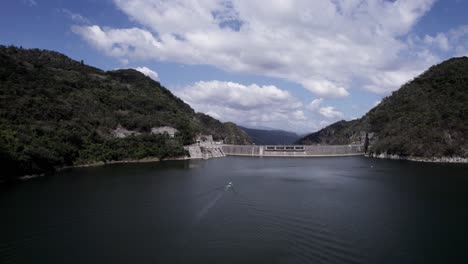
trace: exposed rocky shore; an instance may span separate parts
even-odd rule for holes
[[[419,162],[440,163],[468,163],[468,158],[458,157],[422,157],[402,156],[389,154],[385,154],[383,153],[381,154],[374,154],[368,155],[368,157],[375,158],[383,159],[404,160],[415,161]]]

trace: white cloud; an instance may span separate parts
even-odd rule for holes
[[[302,121],[308,120],[307,119],[307,118],[302,110],[296,110],[298,111],[294,111],[291,116],[292,116],[293,120]]]
[[[142,25],[142,28],[103,28],[97,25],[74,27],[74,31],[96,48],[117,59],[146,59],[191,64],[208,64],[229,71],[253,73],[290,80],[302,85],[306,89],[322,97],[343,97],[348,95],[352,83],[357,80],[366,88],[375,92],[384,93],[392,90],[421,72],[437,58],[430,56],[422,62],[415,62],[424,54],[424,48],[417,48],[403,39],[418,21],[432,6],[435,0],[343,0],[325,1],[321,0],[269,1],[225,0],[210,0],[190,1],[114,0],[115,5],[132,20]],[[442,50],[450,46],[442,36],[432,39],[428,38],[425,46],[436,43]]]
[[[325,127],[331,124],[331,122],[329,121],[321,120],[320,122],[320,126],[323,127]]]
[[[451,47],[454,47],[455,51],[455,56],[468,56],[468,25],[464,25],[452,30],[447,33],[449,41]]]
[[[424,36],[424,40],[425,44],[430,45],[435,45],[440,49],[444,51],[448,51],[451,47],[450,48],[449,40],[446,35],[442,33],[438,33],[437,35],[433,37],[429,35]]]
[[[75,13],[67,9],[63,8],[61,9],[57,9],[57,11],[64,14],[70,18],[70,19],[76,23],[83,24],[91,24],[91,22],[89,19],[82,15],[77,13]]]
[[[320,99],[315,99],[305,107],[313,113],[319,114],[320,115],[329,119],[328,121],[323,121],[319,123],[322,127],[324,123],[330,124],[330,121],[334,120],[335,121],[339,119],[344,119],[345,115],[334,107],[332,106],[320,107],[322,104],[324,99],[322,98],[318,98]]]
[[[73,26],[72,31],[82,36],[88,42],[108,55],[122,59],[128,59],[132,58],[137,59],[150,58],[154,58],[154,51],[161,46],[151,33],[141,29],[136,28],[124,29],[105,29],[105,31],[98,26]]]
[[[323,107],[319,109],[319,113],[323,116],[327,118],[332,119],[343,118],[344,116],[345,115],[341,112],[337,110],[333,107],[331,106],[327,106],[329,107]]]
[[[365,88],[373,92],[380,94],[384,94],[388,92],[388,91],[392,91],[394,87],[399,87],[409,81],[416,76],[421,73],[419,70],[415,70],[411,71],[411,70],[406,71],[402,70],[396,71],[389,71],[376,73],[368,78],[370,82],[368,85],[365,85]]]
[[[233,109],[245,110],[249,110],[262,108],[266,109],[279,108],[280,111],[291,110],[295,110],[302,107],[302,103],[292,96],[288,91],[282,90],[273,85],[261,86],[254,84],[247,86],[238,83],[217,81],[201,81],[176,92],[185,100],[196,103],[202,103],[226,106]]]
[[[138,67],[134,69],[136,70],[151,78],[156,81],[159,81],[159,77],[158,73],[146,67]]]
[[[315,99],[310,103],[307,105],[307,109],[311,111],[315,111],[318,110],[319,107],[323,101],[323,98],[318,98],[320,99]]]
[[[455,50],[455,55],[461,56],[468,55],[468,53],[462,54],[457,54],[457,51],[461,48],[466,50],[468,45],[468,25],[464,25],[446,32],[439,32],[433,36],[429,35],[425,35],[422,39],[415,37],[412,39],[413,45],[419,45],[426,44],[425,49],[438,49],[444,52],[449,53],[453,50]]]
[[[175,94],[191,105],[197,111],[206,113],[223,121],[231,121],[239,124],[253,127],[260,126],[266,126],[278,129],[308,131],[315,129],[315,125],[309,121],[303,110],[304,106],[297,98],[293,97],[290,93],[275,86],[269,85],[261,86],[256,84],[244,85],[238,83],[217,81],[201,81],[180,89],[174,90]]]
[[[345,88],[326,80],[307,80],[300,82],[306,89],[318,95],[325,96],[344,97],[349,95],[349,93]]]

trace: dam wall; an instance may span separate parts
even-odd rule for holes
[[[222,148],[223,153],[227,156],[240,156],[263,157],[316,157],[339,156],[348,156],[365,155],[365,150],[364,145],[319,145],[297,146],[271,146],[249,145],[223,145]]]
[[[187,158],[191,159],[207,159],[214,158],[225,157],[225,155],[221,147],[222,146],[206,146],[193,145],[189,146],[184,147],[189,153],[190,157]]]

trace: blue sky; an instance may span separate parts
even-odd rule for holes
[[[55,50],[93,66],[108,70],[120,68],[135,68],[156,79],[196,109],[220,119],[251,127],[267,127],[304,133],[315,131],[338,120],[358,118],[403,84],[421,73],[430,66],[451,57],[468,55],[468,2],[461,0],[329,0],[263,1],[231,0],[168,1],[146,0],[84,0],[80,1],[50,0],[4,0],[0,5],[0,44]]]

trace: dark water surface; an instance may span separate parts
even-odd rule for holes
[[[309,159],[243,158],[230,157],[205,161],[181,161],[146,164],[126,164],[68,170],[54,176],[32,180],[19,185],[0,189],[0,263],[269,263],[468,263],[468,166],[462,165],[426,164],[409,162],[367,159],[362,157]],[[234,189],[224,189],[229,182],[233,183]]]

